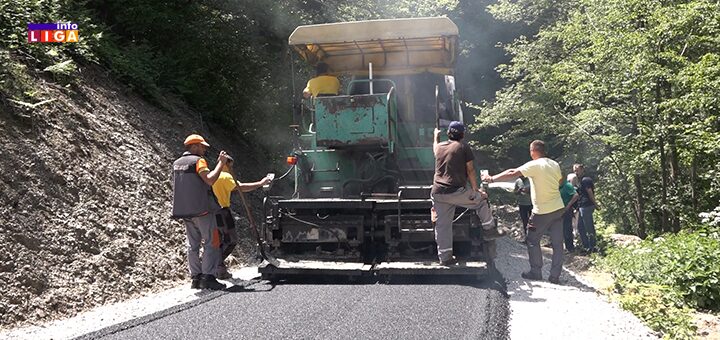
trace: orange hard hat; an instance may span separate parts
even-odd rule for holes
[[[197,134],[191,134],[185,139],[184,144],[186,146],[199,143],[207,147],[211,146],[205,141],[203,137]]]

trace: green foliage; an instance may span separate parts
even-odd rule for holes
[[[645,284],[629,284],[623,288],[623,293],[619,298],[619,302],[622,308],[631,312],[637,316],[642,320],[652,329],[663,334],[663,339],[694,339],[697,326],[694,324],[690,308],[686,307],[678,297],[678,293],[669,287],[659,285]]]
[[[623,308],[632,312],[647,323],[651,328],[664,334],[665,338],[674,339],[694,339],[695,327],[692,317],[693,308],[709,309],[716,311],[720,310],[720,234],[711,226],[705,226],[697,231],[672,234],[653,240],[646,240],[636,245],[627,247],[608,247],[606,257],[595,259],[598,265],[605,270],[611,272],[615,278],[617,291],[620,295],[619,302]]]
[[[77,67],[73,61],[74,60],[67,60],[62,62],[49,66],[43,69],[44,72],[48,72],[52,74],[56,81],[65,82],[65,83],[69,82],[72,78],[77,69]]]
[[[23,64],[15,62],[11,59],[8,51],[0,49],[0,99],[8,95],[8,99],[21,100],[26,100],[31,98],[35,95],[31,85],[32,83],[26,73],[27,67]]]
[[[599,202],[606,208],[600,214],[620,227],[621,231],[652,235],[688,228],[699,221],[699,213],[713,209],[720,200],[720,74],[720,5],[716,1],[700,0],[661,2],[647,0],[511,1],[502,1],[490,7],[491,13],[504,20],[525,22],[540,27],[536,35],[517,39],[505,47],[513,61],[497,68],[509,85],[497,92],[496,101],[483,103],[473,129],[482,134],[491,134],[494,144],[487,148],[499,157],[535,138],[546,138],[559,152],[551,156],[560,159],[567,172],[573,162],[585,163],[596,172]],[[635,186],[636,175],[641,181]]]
[[[97,25],[92,22],[92,11],[85,7],[86,1],[61,0],[32,1],[28,0],[9,0],[0,2],[0,46],[12,51],[21,51],[28,57],[44,66],[55,64],[66,60],[70,57],[80,57],[94,61],[94,56],[91,50],[99,43],[96,35],[99,29]],[[78,43],[60,44],[55,43],[43,44],[39,43],[31,44],[27,42],[27,23],[45,23],[48,22],[77,22],[81,28],[80,39]]]
[[[93,0],[80,1],[64,0],[8,0],[0,3],[0,44],[11,51],[26,56],[41,69],[70,59],[97,62],[109,68],[114,76],[134,90],[154,100],[160,92],[171,92],[180,96],[203,114],[204,118],[226,125],[252,140],[257,131],[287,133],[284,127],[290,123],[291,98],[301,91],[301,80],[291,87],[291,60],[288,53],[287,38],[297,25],[341,21],[414,16],[433,16],[448,13],[457,6],[457,1],[348,1],[332,0],[323,1],[285,0],[276,1],[254,0],[240,2],[228,0],[200,1],[170,1],[136,0],[121,1]],[[26,40],[26,25],[30,22],[55,22],[60,21],[78,22],[80,27],[80,44],[28,44]],[[281,143],[283,138],[261,139],[266,144]],[[310,69],[296,60],[295,70]]]
[[[664,236],[655,240],[646,240],[636,246],[625,248],[610,248],[605,259],[601,259],[601,265],[611,271],[621,284],[632,283],[655,284],[670,287],[677,291],[689,306],[720,311],[720,238],[715,234],[709,234],[705,232],[683,232],[678,234]]]
[[[720,206],[719,206],[709,212],[701,213],[700,216],[702,218],[701,223],[708,226],[708,230],[712,230],[716,233],[720,232]],[[715,237],[720,237],[716,234],[714,234]]]
[[[157,95],[159,90],[157,84],[159,73],[153,63],[153,52],[145,45],[129,45],[124,48],[120,48],[118,43],[114,42],[109,43],[108,42],[98,45],[96,51],[97,55],[103,60],[107,60],[109,69],[111,70],[116,79],[134,89],[148,98],[152,99]]]

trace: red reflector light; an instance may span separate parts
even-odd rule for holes
[[[286,160],[287,164],[290,165],[296,165],[297,163],[297,157],[295,156],[288,156]]]

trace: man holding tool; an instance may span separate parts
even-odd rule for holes
[[[251,183],[243,183],[236,181],[233,175],[233,165],[234,161],[232,157],[228,156],[227,161],[220,174],[216,182],[211,186],[221,208],[216,216],[218,227],[224,236],[222,241],[221,250],[221,258],[218,267],[218,278],[224,279],[232,277],[227,270],[227,266],[224,261],[232,252],[237,245],[238,237],[230,207],[231,199],[231,195],[234,190],[240,193],[249,192],[268,184],[272,181],[271,174],[265,177],[259,181]]]

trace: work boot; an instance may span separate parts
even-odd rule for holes
[[[561,284],[559,276],[557,277],[550,276],[548,279],[549,282],[554,284],[559,285]]]
[[[528,280],[542,280],[542,275],[533,273],[528,271],[529,272],[523,272],[521,273],[521,277]]]
[[[454,256],[452,256],[452,257],[446,260],[442,261],[440,261],[440,264],[443,266],[452,266],[457,264],[458,262],[456,257]]]
[[[507,235],[507,231],[502,227],[498,226],[487,229],[483,229],[483,239],[486,240],[492,240],[496,239],[501,238]]]
[[[201,289],[219,290],[223,290],[227,287],[225,285],[217,281],[215,277],[212,275],[202,275],[202,276],[199,282],[198,288]]]
[[[224,279],[222,280],[230,279],[232,278],[232,274],[231,274],[227,271],[222,272],[218,273],[217,278],[218,279]]]
[[[199,289],[199,283],[201,278],[201,274],[197,274],[191,277],[191,289]]]

